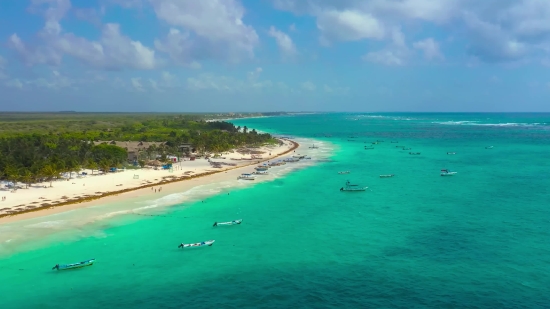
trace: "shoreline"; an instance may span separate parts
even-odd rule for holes
[[[290,154],[301,146],[296,142],[289,139],[281,139],[279,140],[289,142],[292,146],[288,149],[280,153],[270,157],[255,160],[251,160],[245,164],[213,171],[202,172],[195,175],[179,176],[173,176],[168,179],[161,177],[160,181],[124,189],[105,192],[98,195],[89,196],[55,203],[45,206],[22,210],[15,213],[0,214],[0,224],[7,223],[12,223],[18,221],[40,217],[95,205],[99,202],[108,202],[123,195],[127,195],[131,193],[145,193],[145,189],[162,186],[169,186],[188,181],[192,181],[209,179],[208,176],[223,174],[227,173],[231,171],[233,173],[242,169],[278,158]],[[151,194],[152,189],[146,191]]]

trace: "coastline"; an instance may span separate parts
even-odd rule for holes
[[[178,176],[159,177],[161,180],[157,182],[152,182],[145,184],[124,189],[104,192],[96,195],[55,202],[46,206],[37,207],[32,209],[25,209],[14,213],[4,214],[0,214],[0,224],[9,223],[51,215],[73,210],[116,201],[122,199],[151,195],[157,193],[151,189],[157,187],[162,187],[162,191],[163,195],[181,191],[186,186],[188,189],[222,179],[234,179],[243,172],[245,168],[285,156],[299,149],[300,145],[295,141],[288,139],[280,139],[281,141],[290,143],[289,148],[281,152],[265,158],[250,160],[244,164],[212,171],[207,171],[193,175]]]

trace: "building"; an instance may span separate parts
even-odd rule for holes
[[[154,146],[158,148],[164,146],[166,142],[155,142],[133,141],[95,141],[94,143],[95,145],[102,144],[108,144],[117,146],[126,149],[128,156],[127,160],[130,162],[136,162],[139,158],[141,153],[150,148],[148,147]]]

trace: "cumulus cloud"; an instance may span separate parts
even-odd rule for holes
[[[440,51],[439,44],[432,38],[428,38],[423,40],[415,42],[412,46],[417,49],[422,50],[426,59],[431,60],[444,59],[443,55]]]
[[[155,46],[161,51],[168,53],[171,58],[181,63],[189,63],[194,59],[200,60],[210,58],[225,59],[235,62],[245,58],[254,57],[254,50],[259,43],[259,38],[254,28],[244,23],[243,19],[245,12],[244,8],[240,2],[236,0],[150,0],[157,17],[173,27],[164,39],[155,41]]]
[[[45,19],[45,27],[37,34],[42,44],[35,46],[27,46],[15,32],[8,40],[8,46],[15,50],[20,57],[28,65],[45,64],[59,66],[64,56],[71,56],[85,64],[98,68],[111,69],[123,69],[127,68],[142,69],[152,69],[156,67],[158,62],[154,50],[144,46],[141,42],[132,40],[128,37],[123,35],[118,24],[110,23],[103,26],[102,32],[98,41],[92,41],[68,32],[64,32],[59,22],[71,7],[69,0],[33,0],[33,10],[41,12]],[[46,3],[46,10],[36,6]]]
[[[301,84],[302,89],[309,91],[315,91],[317,87],[316,86],[313,82],[309,81],[307,81]]]
[[[133,88],[137,91],[142,92],[144,91],[144,88],[141,82],[141,78],[131,78],[131,84]]]
[[[276,40],[279,50],[286,56],[292,56],[296,54],[296,48],[292,40],[288,35],[283,32],[278,30],[273,26],[271,26],[269,31],[268,34]]]
[[[458,36],[466,42],[465,52],[481,61],[490,62],[516,61],[529,58],[541,58],[550,51],[550,0],[487,0],[481,1],[459,0],[373,0],[369,1],[359,0],[318,0],[314,1],[292,0],[271,0],[276,8],[292,12],[299,15],[306,14],[316,18],[321,40],[324,44],[336,41],[381,40],[393,41],[392,35],[388,29],[408,25],[445,27],[445,29],[460,29],[460,32],[449,33],[454,36]],[[416,47],[424,51],[424,55],[432,59],[441,59],[441,53],[437,53],[434,45],[429,41],[425,41]],[[391,52],[385,51],[386,59],[394,58],[393,63],[398,62]]]
[[[399,66],[405,64],[405,57],[403,53],[396,50],[382,50],[380,51],[370,52],[363,56],[363,60],[370,62],[381,64],[389,66]]]

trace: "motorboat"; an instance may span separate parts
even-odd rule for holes
[[[365,145],[364,149],[367,150],[376,149],[373,147],[366,147]]]
[[[255,180],[255,178],[252,174],[244,173],[237,177],[239,178],[236,179],[241,180],[239,179],[246,180]]]
[[[387,174],[383,175],[380,175],[380,178],[390,178],[396,176],[393,174]]]
[[[348,174],[351,172],[349,171],[340,171],[342,172],[338,172],[338,174]]]
[[[282,160],[285,162],[290,162],[288,163],[297,162],[301,161],[297,158],[291,157],[293,158],[289,158]]]
[[[403,147],[402,150],[410,150],[413,148],[407,148]]]
[[[239,220],[235,220],[227,222],[215,222],[213,226],[215,227],[218,226],[225,226],[234,225],[238,225],[242,223],[242,219],[237,219]]]
[[[391,143],[398,143],[398,141],[391,141]]]
[[[409,152],[410,155],[419,155],[422,153],[418,152]]]
[[[485,149],[491,149],[495,147],[493,146],[489,146],[485,147]]]
[[[258,175],[267,175],[270,173],[267,171],[263,170],[259,170],[254,172],[251,174]]]
[[[268,169],[268,167],[260,166],[259,166],[254,169],[257,171],[267,171]]]
[[[441,172],[441,176],[452,176],[454,175],[458,173],[447,169],[442,169]]]
[[[67,264],[58,264],[53,267],[52,270],[56,269],[57,270],[67,270],[80,268],[93,265],[93,264],[95,261],[95,259],[91,259],[77,263]]]
[[[195,248],[199,247],[212,246],[212,244],[216,241],[214,240],[207,240],[209,241],[205,241],[198,243],[186,244],[182,243],[177,247],[179,248]]]
[[[455,152],[447,152],[447,155],[454,155],[457,153]]]
[[[343,187],[339,190],[342,191],[350,191],[355,192],[360,191],[364,191],[369,187],[363,187],[355,184],[351,184],[349,180],[346,183],[345,187]]]

